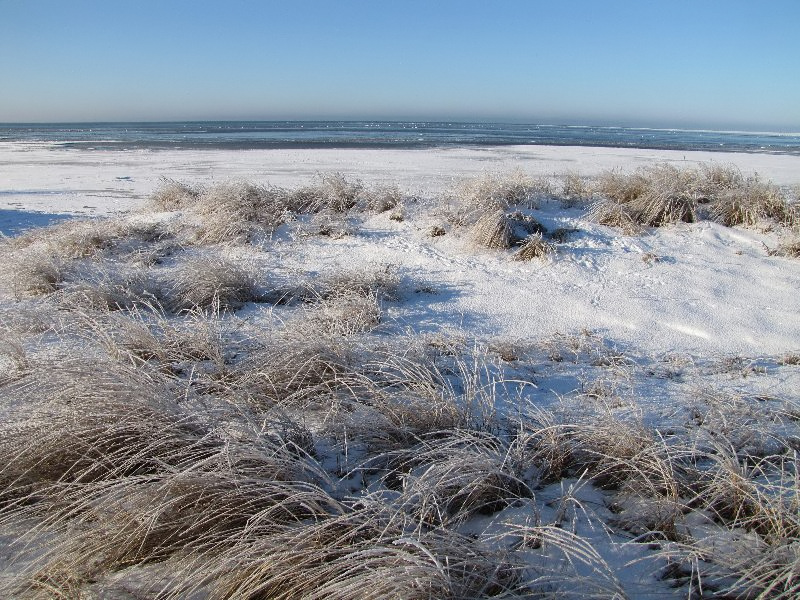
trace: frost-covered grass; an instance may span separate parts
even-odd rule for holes
[[[783,192],[774,184],[762,181],[757,175],[745,176],[734,166],[710,165],[699,168],[680,169],[668,164],[643,167],[631,173],[608,171],[599,175],[594,191],[600,197],[591,208],[591,216],[600,223],[627,228],[632,224],[649,227],[655,227],[678,222],[692,222],[702,219],[709,219],[727,226],[757,224],[760,220],[770,219],[789,226],[797,224],[797,209],[789,203]]]
[[[0,344],[0,591],[2,597],[280,598],[701,597],[794,598],[798,593],[800,407],[797,347],[748,355],[636,348],[622,338],[624,327],[592,331],[577,325],[554,332],[528,302],[546,286],[574,286],[572,302],[551,307],[576,319],[597,278],[609,290],[614,279],[600,271],[577,275],[610,253],[639,253],[613,276],[634,272],[641,293],[680,279],[681,255],[663,256],[675,244],[688,251],[705,230],[688,229],[656,246],[655,234],[635,247],[589,220],[581,205],[590,181],[572,172],[560,187],[516,172],[473,180],[430,202],[332,174],[294,191],[235,183],[204,189],[165,180],[144,212],[93,222],[68,222],[4,241]],[[690,175],[665,168],[623,180],[611,173],[598,183],[609,197],[655,200],[655,179],[678,211],[690,177],[717,191],[756,184],[725,168]],[[353,220],[358,230],[342,238],[308,236],[308,223],[325,213]],[[769,253],[736,229],[747,243],[739,260],[791,271],[797,262]],[[490,287],[516,281],[487,313],[469,313],[485,291],[462,283],[484,278]],[[487,333],[480,320],[512,310],[537,328]],[[463,312],[456,329],[435,308],[460,299]],[[773,218],[781,236],[793,224],[769,208],[752,213]],[[452,228],[444,235],[428,235],[444,209]],[[408,202],[402,222],[387,213],[401,202]]]

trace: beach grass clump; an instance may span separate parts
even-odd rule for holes
[[[304,317],[311,327],[329,335],[347,336],[371,331],[381,323],[382,314],[381,302],[377,293],[363,293],[357,290],[341,293],[321,299],[306,309]]]
[[[382,431],[375,439],[376,444],[391,449],[391,444],[438,431],[457,429],[492,432],[499,428],[497,406],[501,399],[505,384],[497,356],[486,347],[462,348],[457,341],[448,338],[432,340],[425,336],[402,337],[396,346],[376,350],[371,360],[365,364],[363,371],[371,383],[369,402],[382,416]],[[368,438],[373,432],[363,432]]]
[[[762,181],[756,176],[744,178],[735,186],[720,188],[716,193],[709,210],[711,219],[726,226],[745,225],[751,226],[757,224],[760,220],[769,219],[782,224],[790,226],[796,222],[795,216],[785,199],[779,187],[767,182]]]
[[[771,256],[775,256],[791,258],[800,258],[800,239],[780,243],[777,247],[768,250],[768,254]]]
[[[399,207],[407,197],[397,185],[382,185],[384,186],[366,187],[359,192],[356,208],[362,211],[372,213],[383,213]]]
[[[12,248],[23,248],[35,246],[45,249],[65,260],[90,257],[102,250],[109,248],[120,236],[118,220],[112,219],[96,218],[98,219],[71,219],[51,226],[29,230],[11,240]]]
[[[627,466],[637,463],[639,457],[649,456],[657,442],[653,431],[634,418],[623,419],[609,412],[591,415],[592,424],[581,424],[575,431],[578,450],[576,455],[582,466],[587,469],[594,484],[610,489],[615,489],[634,474]]]
[[[199,256],[184,261],[177,266],[171,276],[171,285],[164,291],[165,305],[174,312],[179,313],[196,310],[235,310],[245,303],[259,301],[261,298],[255,277],[248,268],[235,261],[220,256]]]
[[[362,193],[365,189],[364,183],[360,179],[350,180],[340,173],[321,173],[316,175],[314,183],[294,190],[290,193],[288,202],[292,211],[301,214],[314,214],[324,211],[330,211],[334,213],[345,213],[356,206]]]
[[[381,502],[368,502],[339,515],[249,536],[215,560],[208,560],[196,573],[209,573],[212,584],[212,597],[325,598],[352,600],[359,598],[481,598],[523,592],[518,566],[504,553],[484,549],[468,536],[440,528],[429,531],[413,531],[406,516]]]
[[[724,438],[718,438],[712,447],[706,449],[702,457],[709,465],[696,471],[693,486],[697,494],[690,498],[690,505],[700,515],[705,516],[705,525],[691,529],[691,535],[684,536],[676,546],[664,546],[660,553],[686,571],[695,571],[701,585],[712,586],[718,594],[731,597],[794,598],[800,589],[797,573],[798,556],[796,547],[800,534],[800,497],[797,486],[796,453],[759,458],[741,452],[726,444]]]
[[[5,502],[13,500],[28,503],[61,494],[60,484],[105,480],[125,474],[148,473],[168,465],[178,466],[205,456],[215,444],[194,420],[184,418],[177,409],[176,401],[184,391],[161,377],[130,367],[95,359],[76,359],[57,361],[33,361],[23,376],[4,386],[3,393],[17,417],[5,419],[0,444],[0,491]]]
[[[183,314],[181,319],[170,318],[159,305],[137,305],[131,309],[108,314],[85,312],[82,330],[91,342],[100,344],[111,358],[128,364],[140,366],[146,363],[151,363],[171,374],[176,374],[206,364],[213,366],[213,372],[222,372],[231,361],[230,356],[237,347],[230,339],[229,332],[240,325],[229,318],[224,321],[218,313],[206,311],[190,311]],[[206,372],[208,368],[195,371],[197,377]]]
[[[650,167],[642,168],[631,174],[625,174],[613,171],[601,174],[598,179],[597,190],[601,198],[590,207],[589,217],[603,224],[625,226],[630,222],[634,226],[656,227],[679,222],[694,222],[697,218],[697,199],[696,172],[692,170],[680,170],[669,164],[663,164]]]
[[[595,187],[598,193],[620,204],[625,204],[645,194],[649,187],[649,176],[647,171],[643,170],[638,170],[632,173],[624,173],[618,170],[609,170],[603,172],[598,176]]]
[[[199,216],[201,222],[195,233],[195,240],[200,244],[235,243],[250,241],[258,233],[273,230],[288,218],[289,194],[281,188],[255,185],[244,181],[219,184],[211,187],[202,192],[192,207],[193,212]]]
[[[494,389],[487,381],[486,366],[481,355],[471,356],[445,341],[447,349],[427,347],[423,338],[412,336],[402,340],[398,345],[375,350],[360,370],[366,386],[362,401],[370,407],[369,417],[363,416],[349,426],[364,443],[375,460],[393,481],[398,479],[400,470],[404,471],[392,453],[417,444],[423,436],[459,429],[468,430],[491,431],[496,426]]]
[[[577,454],[578,448],[573,429],[561,416],[552,411],[537,409],[521,423],[516,432],[508,454],[520,470],[524,469],[531,470],[530,478],[535,485],[542,485],[562,480],[573,472],[578,462]]]
[[[401,286],[402,280],[397,270],[390,265],[385,265],[381,267],[356,269],[342,269],[330,274],[315,277],[301,285],[297,293],[305,302],[312,302],[318,300],[325,300],[341,296],[360,295],[365,297],[374,296],[383,301],[399,301],[401,294]]]
[[[623,203],[612,200],[598,200],[591,205],[587,212],[587,217],[591,220],[599,224],[617,228],[627,235],[634,235],[641,232],[642,226],[636,221],[631,213],[627,209]]]
[[[692,222],[706,218],[727,226],[752,225],[763,219],[769,219],[784,225],[791,225],[796,222],[796,214],[778,187],[768,182],[762,182],[757,175],[745,178],[735,166],[707,165],[699,169],[680,169],[667,163],[639,169],[629,174],[613,171],[604,172],[598,177],[597,192],[602,197],[590,207],[589,216],[598,222],[632,231],[638,226],[655,227],[681,222]]]
[[[695,173],[690,170],[680,170],[670,165],[656,165],[635,175],[631,186],[621,188],[625,195],[611,198],[624,204],[635,222],[648,227],[656,227],[679,222],[693,222],[697,220],[697,195],[695,191]]]
[[[51,294],[56,291],[64,279],[68,265],[61,257],[42,248],[24,248],[7,253],[0,269],[3,282],[0,286],[7,287],[14,297],[18,299]]]
[[[146,477],[124,477],[111,482],[83,486],[81,497],[73,500],[69,509],[69,524],[75,532],[52,540],[44,554],[18,578],[17,588],[21,591],[40,588],[63,593],[79,584],[87,585],[128,567],[140,567],[164,562],[177,555],[177,568],[189,553],[194,561],[207,560],[236,545],[254,521],[264,529],[276,529],[326,516],[337,503],[315,485],[271,476],[275,461],[252,459],[263,470],[257,476],[252,472],[238,473],[235,465],[231,468],[206,467],[201,461],[197,469]],[[298,461],[296,457],[288,455],[281,458],[289,465]]]
[[[170,407],[162,391],[147,385],[130,389],[124,380],[112,385],[95,377],[92,390],[71,386],[35,416],[57,420],[6,425],[0,451],[9,461],[0,471],[2,485],[0,524],[37,519],[37,527],[21,536],[17,546],[22,567],[0,584],[0,590],[13,596],[40,591],[68,596],[124,567],[145,565],[169,559],[173,554],[211,557],[240,542],[248,526],[270,531],[337,513],[338,504],[319,485],[331,486],[324,471],[296,447],[263,437],[225,441],[212,429]],[[42,391],[44,386],[27,383],[11,390],[24,395]],[[162,393],[143,401],[149,394]]]
[[[665,540],[680,541],[688,535],[683,516],[690,511],[691,485],[696,478],[696,470],[690,459],[691,451],[680,447],[672,447],[657,439],[648,445],[645,437],[641,436],[632,451],[619,452],[619,446],[615,447],[613,453],[604,453],[598,465],[599,470],[593,472],[593,481],[596,485],[613,486],[613,499],[610,503],[616,514],[613,523],[636,535]]]
[[[593,187],[588,179],[575,171],[566,171],[560,176],[561,190],[559,196],[562,206],[569,208],[573,207],[582,206],[592,198],[594,191]]]
[[[479,247],[494,249],[507,249],[511,247],[514,240],[514,232],[511,221],[502,210],[492,212],[488,212],[479,218],[471,229],[471,235],[473,243]]]
[[[472,227],[470,232],[473,244],[479,247],[494,249],[507,249],[522,242],[531,236],[540,235],[546,232],[546,228],[531,215],[519,210],[509,212],[499,211],[488,212],[479,217]]]
[[[521,170],[516,170],[505,173],[485,173],[480,176],[462,181],[444,195],[450,207],[448,217],[452,223],[463,225],[473,225],[483,216],[500,211],[507,211],[513,207],[530,209],[536,207],[540,198],[549,194],[550,190],[549,183],[545,180],[535,180]]]
[[[148,202],[145,205],[146,210],[153,211],[161,211],[168,212],[182,210],[192,207],[198,200],[202,192],[200,188],[168,178],[162,177],[157,188],[151,195]]]
[[[754,456],[745,451],[738,450],[723,437],[718,437],[707,452],[706,457],[710,464],[702,473],[697,482],[698,500],[701,506],[712,514],[715,519],[731,528],[739,528],[756,533],[768,542],[781,543],[800,538],[800,517],[797,509],[800,505],[800,490],[796,488],[797,467],[794,456],[770,455],[763,457]],[[782,450],[788,450],[786,444]]]
[[[513,257],[517,261],[529,261],[538,258],[545,258],[551,255],[555,252],[555,246],[543,239],[542,234],[530,234],[519,246]]]
[[[13,240],[6,252],[6,262],[1,267],[5,281],[17,298],[48,294],[63,288],[74,288],[80,284],[90,287],[119,287],[119,292],[128,284],[136,288],[133,279],[122,281],[131,271],[117,265],[118,261],[133,262],[148,266],[159,262],[159,258],[172,253],[175,245],[163,242],[174,236],[168,226],[160,223],[138,222],[120,218],[85,221],[77,220],[64,222],[54,226],[31,231]]]
[[[438,525],[462,522],[475,514],[490,515],[501,510],[517,499],[532,497],[532,491],[513,469],[513,463],[508,460],[508,446],[497,436],[460,430],[449,430],[425,435],[418,444],[394,453],[393,462],[404,466],[407,471],[402,477],[403,484],[399,501],[405,510],[424,523]]]
[[[158,304],[161,298],[160,283],[156,281],[151,273],[142,269],[121,268],[112,261],[103,261],[75,266],[59,286],[58,300],[64,305],[96,310],[128,310],[138,306],[147,306]]]
[[[463,183],[463,194],[470,204],[484,207],[488,209],[496,207],[501,209],[516,206],[534,207],[536,198],[544,192],[549,191],[549,187],[544,183],[531,177],[521,170],[517,169],[504,173],[488,173]]]
[[[364,380],[358,369],[353,345],[345,336],[326,333],[315,324],[301,318],[293,321],[284,328],[273,332],[241,362],[233,369],[230,378],[231,393],[247,405],[262,410],[274,407],[289,408],[304,407],[310,410],[328,411],[341,393],[351,399],[358,390],[364,390]]]

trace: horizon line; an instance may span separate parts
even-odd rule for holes
[[[800,136],[800,130],[770,130],[756,127],[750,128],[730,128],[661,126],[645,125],[630,125],[583,122],[540,122],[520,120],[464,119],[402,119],[398,118],[386,119],[360,119],[356,118],[336,119],[309,118],[305,119],[292,118],[288,119],[242,118],[238,119],[230,118],[214,119],[203,118],[197,119],[117,120],[107,120],[89,121],[85,120],[29,121],[0,121],[0,126],[92,125],[117,125],[130,124],[134,125],[192,123],[377,123],[400,124],[440,123],[455,124],[513,125],[522,126],[582,128],[617,129],[630,129],[650,131],[673,131],[705,133],[752,134],[794,136]]]

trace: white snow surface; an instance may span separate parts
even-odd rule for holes
[[[800,350],[800,261],[768,256],[766,249],[780,243],[776,233],[757,228],[729,228],[709,222],[671,226],[632,236],[588,222],[581,209],[565,209],[556,201],[544,201],[534,215],[550,230],[561,227],[578,229],[549,261],[513,262],[510,251],[476,250],[457,229],[442,237],[429,237],[430,226],[442,222],[436,204],[438,195],[459,180],[483,173],[520,169],[534,177],[559,175],[569,170],[589,177],[609,168],[628,170],[663,161],[682,166],[713,163],[737,165],[745,174],[755,173],[782,186],[800,183],[800,156],[537,146],[403,150],[384,149],[91,151],[62,149],[8,142],[0,144],[0,229],[41,223],[52,214],[102,215],[137,208],[164,177],[199,185],[236,179],[293,188],[310,182],[316,173],[339,172],[370,184],[393,183],[419,200],[407,205],[408,219],[398,224],[383,213],[366,221],[354,235],[338,239],[274,240],[272,267],[320,271],[356,265],[393,266],[408,280],[426,284],[435,293],[388,308],[389,315],[399,324],[419,330],[445,328],[465,329],[477,337],[523,341],[589,330],[633,350],[657,354],[676,352],[707,356],[742,354],[751,357]]]

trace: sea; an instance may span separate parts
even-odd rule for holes
[[[192,121],[188,122],[76,123],[0,124],[0,142],[22,142],[47,145],[55,148],[95,150],[178,149],[203,149],[418,148],[519,145],[543,145],[717,151],[800,155],[800,133],[786,133],[557,125],[442,122],[321,121]]]

